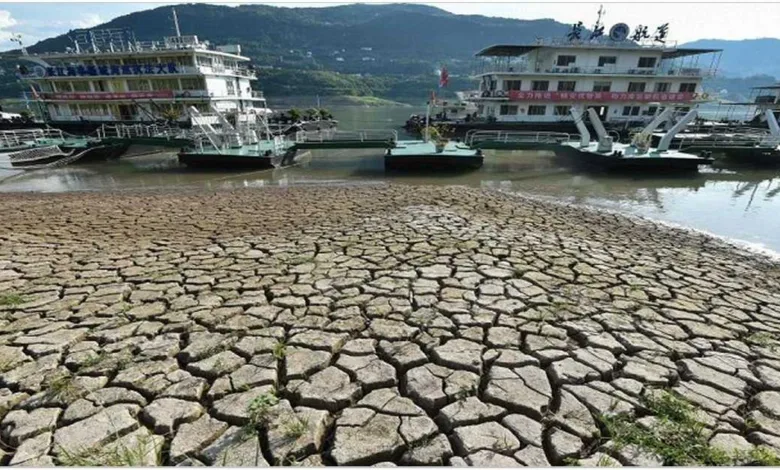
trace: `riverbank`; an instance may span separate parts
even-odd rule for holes
[[[601,441],[602,416],[623,412],[645,415],[649,389],[671,389],[692,402],[711,435],[710,446],[746,450],[760,443],[779,453],[780,390],[780,270],[776,262],[733,248],[714,238],[617,215],[472,188],[373,184],[323,187],[277,187],[254,190],[0,195],[0,383],[0,434],[6,444],[2,464],[214,464],[229,465],[301,462],[306,465],[379,463],[500,465],[599,464],[613,458],[625,464],[655,465],[667,458],[659,449],[631,450],[620,439]]]

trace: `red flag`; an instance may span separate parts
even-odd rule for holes
[[[445,66],[442,66],[440,73],[439,87],[446,87],[448,84],[449,76],[447,70]]]

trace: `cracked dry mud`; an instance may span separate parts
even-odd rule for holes
[[[141,449],[133,462],[150,465],[411,464],[538,466],[571,462],[654,465],[658,456],[616,449],[600,436],[600,415],[622,413],[647,414],[640,398],[651,389],[670,388],[695,404],[711,435],[710,444],[733,450],[763,444],[780,453],[780,349],[774,348],[780,329],[780,292],[777,265],[733,249],[713,239],[618,216],[469,188],[367,186],[172,193],[0,195],[0,427],[2,464],[47,466],[116,449]],[[246,433],[253,402],[274,392],[279,399],[268,410],[259,434]]]

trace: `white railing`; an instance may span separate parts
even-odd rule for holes
[[[467,132],[464,140],[467,145],[472,146],[477,143],[489,141],[493,142],[510,143],[558,143],[565,142],[570,140],[570,134],[557,132],[540,132],[518,131],[484,130],[471,130]]]
[[[588,34],[583,32],[584,39],[576,40],[571,40],[566,37],[537,38],[534,44],[536,45],[553,46],[582,47],[590,49],[595,48],[604,48],[608,49],[615,48],[616,43],[610,40],[606,41],[603,38],[590,40],[587,39]],[[673,48],[677,47],[677,41],[672,40],[668,40],[662,43],[651,40],[644,40],[639,43],[630,43],[637,46],[636,51],[647,50],[661,50]]]
[[[562,74],[567,75],[576,74],[599,75],[620,75],[643,76],[656,76],[660,77],[671,76],[700,77],[712,76],[713,72],[699,68],[685,68],[681,67],[671,68],[634,68],[618,69],[614,67],[607,66],[599,67],[583,67],[579,66],[561,67],[542,67],[527,65],[520,65],[516,66],[510,65],[487,65],[481,72],[481,74],[499,73],[514,73],[521,74],[525,73],[536,74],[548,74],[555,75]]]
[[[160,138],[165,138],[169,139],[176,138],[180,138],[185,139],[194,137],[195,132],[192,130],[186,130],[171,126],[154,124],[150,125],[141,124],[127,125],[122,124],[114,125],[109,125],[103,124],[97,131],[98,138],[102,139],[107,138],[118,138],[127,139],[143,137]]]
[[[780,138],[774,137],[767,133],[763,134],[757,133],[745,133],[741,134],[712,134],[705,137],[695,137],[678,134],[677,138],[679,139],[677,147],[680,150],[695,147],[718,148],[741,148],[748,147],[777,148],[780,144]]]
[[[375,129],[348,131],[341,131],[333,129],[327,129],[315,131],[298,131],[295,135],[295,143],[316,142],[343,141],[374,141],[387,140],[398,141],[398,132],[390,129]]]
[[[45,140],[64,140],[64,135],[61,130],[47,127],[43,129],[24,129],[18,130],[0,131],[0,149],[4,149],[37,144]]]

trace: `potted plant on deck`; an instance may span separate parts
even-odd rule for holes
[[[433,125],[428,127],[428,140],[435,142],[436,153],[442,153],[446,145],[449,141],[450,129],[443,125]]]

